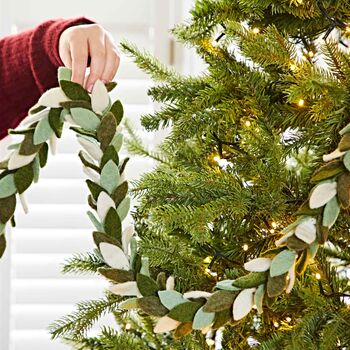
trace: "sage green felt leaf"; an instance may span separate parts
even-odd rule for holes
[[[214,293],[208,298],[206,303],[202,309],[206,312],[218,312],[231,307],[237,294],[238,293],[224,290],[221,290]]]
[[[6,224],[12,217],[15,211],[16,205],[16,197],[14,194],[10,196],[5,198],[0,198],[0,222],[4,224]]]
[[[273,277],[269,276],[268,278],[267,287],[267,293],[270,298],[280,296],[278,295],[282,294],[285,289],[287,285],[287,281],[288,271],[287,273],[277,276]]]
[[[293,251],[288,249],[285,249],[285,250],[281,252],[273,258],[270,268],[270,275],[271,277],[275,277],[283,274],[289,271],[291,267],[295,264],[296,256],[297,256],[296,252]]]
[[[232,314],[232,308],[229,308],[216,313],[215,316],[215,320],[213,326],[212,324],[212,328],[215,330],[218,329],[223,326],[232,319],[233,315]]]
[[[97,130],[97,137],[101,144],[101,149],[104,150],[106,149],[113,139],[115,135],[117,127],[116,121],[112,113],[108,112],[102,119],[100,124]]]
[[[101,192],[105,190],[100,186],[92,181],[88,179],[89,180],[86,180],[87,185],[95,201],[97,201],[98,198]]]
[[[172,309],[170,311],[168,315],[167,316],[171,318],[180,322],[192,322],[196,313],[201,306],[201,304],[194,302],[189,301],[184,303],[183,303],[176,306]]]
[[[216,287],[218,289],[230,291],[239,291],[240,289],[240,288],[233,286],[233,284],[234,280],[225,280],[217,282]]]
[[[84,129],[90,131],[94,131],[98,128],[100,124],[100,120],[95,113],[89,110],[82,108],[76,107],[78,108],[71,108],[71,115],[74,121],[80,126]]]
[[[62,136],[63,124],[61,117],[62,108],[51,108],[48,115],[48,119],[50,126],[53,130],[56,136],[59,138]]]
[[[108,268],[99,268],[98,271],[99,273],[108,279],[109,279],[118,283],[123,283],[129,281],[133,281],[134,279],[134,275],[132,271],[128,271],[120,269]]]
[[[61,80],[65,80],[70,81],[71,79],[72,73],[71,69],[62,66],[58,68],[58,81],[61,82]]]
[[[87,214],[89,218],[95,227],[98,231],[102,231],[102,232],[104,231],[104,227],[103,226],[99,221],[90,210],[89,212],[88,210]]]
[[[104,232],[108,235],[119,241],[121,241],[122,229],[122,225],[118,214],[116,210],[112,206],[108,211],[104,221]]]
[[[36,153],[38,153],[40,149],[42,146],[42,144],[36,145],[34,145],[33,140],[33,133],[30,133],[26,134],[20,146],[19,150],[19,154],[24,155],[30,155]]]
[[[176,291],[166,290],[161,290],[163,291],[158,291],[158,295],[162,304],[169,310],[180,304],[187,302],[188,300],[185,299],[182,294]]]
[[[161,303],[158,297],[154,296],[146,296],[148,297],[138,298],[137,303],[139,308],[147,314],[151,316],[160,317],[164,316],[168,313],[168,309],[165,308]]]
[[[339,131],[340,136],[341,135],[345,135],[343,134],[350,132],[350,123],[348,124],[347,124],[344,128]]]
[[[233,286],[234,286],[241,289],[257,287],[259,285],[263,283],[267,280],[268,272],[269,271],[264,271],[266,272],[251,272],[248,274],[240,277],[235,280],[234,279]]]
[[[118,207],[128,193],[128,183],[129,182],[125,181],[117,187],[113,192],[111,195],[111,197],[115,203],[117,207]]]
[[[131,201],[129,196],[126,196],[119,205],[117,209],[117,212],[119,216],[121,221],[123,221],[127,216],[130,209],[130,207]]]
[[[76,100],[74,101],[68,101],[62,102],[61,101],[60,106],[69,111],[73,108],[81,108],[86,109],[92,111],[92,107],[90,102],[82,100]]]
[[[48,155],[48,144],[46,143],[44,143],[40,149],[39,154],[39,163],[41,168],[45,167],[46,163],[47,163]]]
[[[28,164],[28,165],[18,169],[15,173],[14,175],[14,179],[15,185],[19,194],[20,194],[27,190],[31,184],[34,178],[34,173],[32,164]]]
[[[101,159],[100,166],[102,169],[108,161],[111,160],[118,165],[119,163],[119,157],[117,152],[113,145],[109,145],[104,151],[104,153]]]
[[[148,276],[138,273],[136,279],[138,288],[140,292],[143,296],[150,296],[154,295],[156,296],[159,289],[158,285],[155,280]]]
[[[329,228],[335,223],[337,219],[340,212],[340,208],[337,197],[335,196],[327,203],[324,209],[323,214],[323,218],[322,225]]]
[[[105,85],[108,92],[111,92],[117,85],[117,83],[113,81],[106,83]]]
[[[141,259],[141,265],[140,274],[146,275],[146,276],[150,277],[149,264],[149,257],[145,256],[142,256]],[[158,286],[158,283],[157,284]]]
[[[123,107],[121,102],[118,100],[114,102],[110,109],[110,112],[113,113],[114,117],[115,117],[117,124],[118,125],[119,125],[123,117],[124,113]]]
[[[46,141],[50,138],[53,133],[53,129],[51,127],[49,123],[48,116],[41,119],[35,128],[33,139],[33,141],[34,145],[38,145],[45,142]]]
[[[116,151],[119,152],[122,146],[124,138],[123,134],[119,133],[117,133],[113,138],[111,142],[111,145],[113,145]]]
[[[105,189],[111,194],[117,187],[119,184],[120,178],[119,169],[117,165],[111,160],[109,160],[102,169],[101,172],[100,185]]]
[[[343,158],[343,162],[347,170],[350,171],[350,151],[348,152],[346,152]]]
[[[331,178],[339,174],[345,170],[343,163],[341,160],[334,160],[322,166],[318,169],[315,172],[310,180],[311,183],[317,183],[317,182]]]
[[[256,291],[254,295],[254,303],[256,306],[258,312],[260,315],[263,311],[263,300],[265,293],[265,286],[266,285],[262,284],[256,289]]]
[[[120,243],[115,239],[105,234],[104,232],[94,231],[93,234],[93,238],[94,242],[98,248],[100,247],[100,243],[105,242],[103,243],[107,243],[118,246],[120,248],[122,248]]]
[[[138,304],[137,302],[139,298],[130,298],[128,299],[127,299],[118,304],[118,308],[120,308],[126,310],[134,309],[138,308]]]
[[[4,234],[0,234],[0,258],[2,257],[6,249],[6,239]]]
[[[65,80],[60,81],[60,85],[62,89],[66,96],[72,100],[83,100],[89,102],[90,102],[90,97],[88,93],[80,84],[73,82]]]
[[[9,174],[0,179],[0,198],[4,198],[8,197],[17,192],[17,191],[14,178],[14,174]]]
[[[202,309],[204,308],[202,306],[197,312],[195,315],[193,322],[192,328],[195,330],[200,330],[209,326],[212,324],[215,318],[215,313],[211,312],[206,312]]]
[[[69,128],[75,132],[80,135],[85,136],[92,138],[95,138],[93,139],[97,140],[97,138],[94,132],[91,132],[79,127],[73,126],[72,126]]]

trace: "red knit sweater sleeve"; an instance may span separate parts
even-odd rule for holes
[[[71,26],[82,24],[90,24],[94,22],[86,18],[83,17],[69,20],[60,19],[47,21],[33,29],[25,31],[19,34],[6,37],[0,40],[0,139],[5,137],[9,128],[15,128],[26,115],[29,108],[35,104],[42,93],[46,90],[57,85],[57,68],[63,64],[60,58],[58,49],[60,36],[63,31]]]

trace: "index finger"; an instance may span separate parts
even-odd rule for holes
[[[75,40],[71,42],[70,47],[72,62],[72,81],[82,85],[84,84],[85,73],[87,68],[88,60],[88,45],[87,40]]]

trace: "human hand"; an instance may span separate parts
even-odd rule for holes
[[[72,69],[72,81],[80,84],[85,87],[90,92],[94,84],[98,79],[104,82],[108,82],[113,79],[119,66],[120,60],[119,54],[112,37],[104,28],[97,24],[85,24],[67,28],[61,35],[59,41],[59,54],[65,66]],[[89,77],[85,77],[89,56],[91,59]]]

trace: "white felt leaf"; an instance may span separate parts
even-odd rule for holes
[[[94,85],[91,94],[91,103],[93,111],[96,113],[102,114],[105,109],[109,106],[110,101],[107,89],[102,81],[98,80],[97,80]]]
[[[129,196],[126,196],[119,205],[117,209],[117,212],[119,216],[121,221],[123,221],[126,217],[127,216],[130,209],[131,201]]]
[[[310,196],[309,203],[310,208],[313,209],[318,208],[323,206],[331,199],[336,195],[336,186],[337,186],[336,182],[323,182],[325,183],[321,183],[314,188]]]
[[[45,109],[33,115],[28,115],[26,118],[21,121],[20,126],[24,127],[37,122],[41,120],[43,118],[47,116],[48,116],[49,110],[47,109]]]
[[[344,155],[345,153],[346,152],[342,152],[338,149],[336,149],[336,150],[329,154],[323,155],[323,161],[326,162],[327,162],[340,157]]]
[[[136,281],[131,281],[127,282],[118,284],[115,284],[109,287],[109,290],[113,293],[122,296],[133,296],[142,297],[142,295],[138,289]]]
[[[77,138],[79,143],[85,150],[89,155],[99,162],[101,159],[103,155],[103,153],[102,151],[97,144],[97,143],[92,140],[91,141],[87,139],[82,137],[79,137]]]
[[[309,244],[313,242],[316,238],[316,220],[313,218],[306,218],[308,219],[304,220],[296,227],[295,232],[296,237]]]
[[[154,328],[154,333],[160,333],[169,332],[177,328],[180,324],[180,322],[172,319],[166,316],[163,316],[165,317],[160,318]]]
[[[89,162],[95,165],[96,165],[96,163],[95,159],[92,158],[88,153],[83,150],[81,150],[81,153],[84,158],[85,159]]]
[[[234,320],[239,320],[243,318],[250,312],[252,308],[254,303],[253,298],[254,293],[256,289],[254,288],[248,288],[250,289],[246,289],[242,290],[236,298],[233,304],[233,316]]]
[[[25,214],[27,214],[29,211],[28,205],[26,200],[25,193],[22,193],[17,196],[19,197],[22,208]]]
[[[34,145],[38,145],[48,140],[54,132],[50,125],[48,118],[49,117],[43,117],[36,126],[35,129],[33,137],[33,143]]]
[[[244,268],[248,271],[253,272],[260,272],[267,271],[270,267],[271,263],[271,259],[269,258],[257,258],[247,262],[244,264]]]
[[[174,290],[175,286],[175,280],[173,276],[169,276],[166,282],[166,290]]]
[[[57,108],[61,107],[59,102],[65,102],[70,100],[64,93],[59,86],[46,91],[39,99],[38,104],[44,106],[45,106],[53,108]]]
[[[57,151],[57,140],[58,140],[55,134],[53,133],[49,139],[49,141],[50,151],[52,155],[56,155]]]
[[[176,291],[170,291],[167,290],[163,291],[159,291],[158,294],[159,297],[161,302],[166,308],[170,310],[176,306],[183,303],[187,302],[189,300],[184,299],[183,295],[180,293]]]
[[[296,274],[295,273],[295,264],[292,264],[294,265],[290,268],[288,276],[289,278],[288,284],[286,288],[286,293],[288,294],[292,291],[295,281]]]
[[[191,291],[184,293],[184,298],[208,298],[213,294],[208,292],[202,291]]]
[[[100,181],[98,174],[93,170],[91,168],[84,166],[83,167],[83,171],[86,176],[93,181],[97,183]]]
[[[9,174],[0,179],[0,198],[5,198],[10,196],[17,192],[17,191],[14,179],[14,174]]]
[[[71,115],[76,124],[80,126],[84,129],[90,131],[96,131],[96,130],[100,124],[100,120],[96,115],[96,114],[89,110],[84,108],[76,107],[78,108],[71,108]]]
[[[239,291],[241,288],[236,287],[231,284],[235,281],[233,280],[223,280],[218,282],[217,282],[216,286],[218,289],[232,291]]]
[[[102,191],[101,191],[97,199],[97,212],[99,217],[102,222],[104,222],[106,216],[110,208],[115,208],[115,204],[113,200],[106,192]]]
[[[287,249],[285,249],[275,256],[272,260],[270,268],[270,276],[273,277],[281,275],[289,271],[290,268],[295,264],[295,260],[297,256],[297,252]]]
[[[256,306],[258,312],[260,315],[263,311],[263,300],[265,292],[265,286],[266,285],[262,284],[258,286],[254,295],[254,303]]]
[[[130,225],[124,229],[122,235],[122,244],[124,252],[127,256],[129,253],[129,249],[130,241],[132,237],[134,234],[134,225]]]
[[[8,169],[11,170],[17,169],[26,165],[32,162],[36,155],[35,153],[30,155],[21,155],[17,152],[19,151],[17,149],[10,157],[8,164]]]
[[[119,169],[117,165],[112,161],[114,160],[109,160],[104,166],[101,171],[100,184],[100,185],[110,193],[112,193],[117,186],[118,186],[120,179]]]
[[[203,307],[201,307],[196,313],[194,318],[192,328],[195,330],[200,330],[205,328],[211,325],[213,322],[215,318],[215,313],[213,312],[208,313],[203,311]]]
[[[77,125],[76,124],[71,115],[69,113],[65,115],[64,118],[65,121],[73,125]]]
[[[122,250],[118,247],[109,243],[102,242],[99,246],[100,247],[100,251],[103,257],[105,262],[111,267],[118,269],[127,270],[129,270],[130,267],[128,258],[126,256]]]
[[[295,231],[289,231],[288,233],[283,236],[275,242],[275,245],[278,247],[285,243],[289,237],[293,236],[294,232]]]

